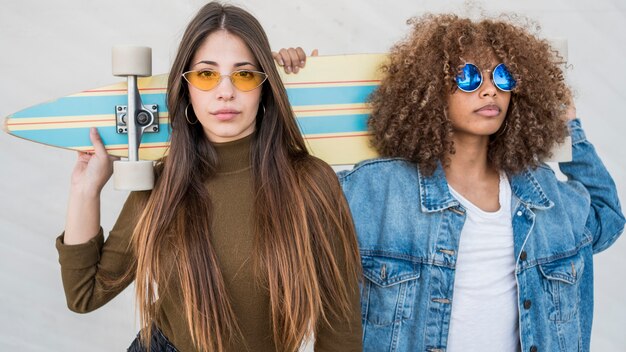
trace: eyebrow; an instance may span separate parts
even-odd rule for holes
[[[198,65],[198,64],[202,64],[202,63],[215,66],[219,66],[219,64],[217,62],[208,60],[203,60],[193,65],[194,67]],[[233,66],[235,67],[239,67],[243,66],[250,65],[256,68],[258,68],[257,65],[254,64],[246,61],[242,62],[239,62],[234,64]]]

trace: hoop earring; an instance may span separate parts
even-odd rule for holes
[[[264,104],[262,102],[262,105],[261,105],[263,109],[263,115],[265,115],[266,111]]]
[[[187,111],[190,104],[188,104],[185,109],[184,112],[185,112],[185,116],[187,121],[190,125],[195,125],[198,121],[197,117],[196,120],[196,121],[192,123],[189,119],[188,115],[188,111]]]

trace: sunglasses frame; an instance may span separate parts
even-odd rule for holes
[[[491,72],[491,80],[495,87],[501,91],[506,92],[510,92],[517,86],[517,82],[512,76],[512,75],[504,63],[500,63],[490,70],[484,70],[490,72]],[[513,80],[513,87],[510,89],[504,89],[495,83],[495,72],[500,66],[504,67],[504,68],[511,76]],[[484,81],[484,76],[482,72],[478,67],[478,66],[472,63],[468,62],[462,67],[464,68],[468,65],[475,67],[478,72],[480,76],[480,83],[476,88],[472,90],[468,90],[464,89],[459,85],[458,78],[460,75],[455,76],[455,82],[459,90],[468,93],[474,92],[479,89],[482,85]]]
[[[232,85],[238,90],[242,92],[247,92],[252,91],[260,87],[267,80],[268,76],[266,73],[259,71],[243,69],[233,71],[228,74],[223,74],[216,70],[192,70],[184,72],[181,75],[185,81],[195,88],[202,91],[210,91],[218,87],[224,77],[228,77]],[[218,80],[214,87],[207,89],[203,89],[198,87],[191,82],[186,76],[187,74],[195,72],[204,72],[208,71],[217,73],[219,76]],[[263,78],[259,84],[252,89],[246,90],[241,89],[233,82],[232,75],[239,72],[249,72],[257,74],[260,74]]]

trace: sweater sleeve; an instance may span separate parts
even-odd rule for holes
[[[131,235],[141,213],[141,193],[131,193],[126,202],[114,226],[107,239],[105,240],[102,227],[97,235],[85,243],[74,245],[67,245],[63,243],[64,233],[56,239],[56,247],[58,251],[63,285],[69,310],[79,313],[84,313],[92,311],[107,303],[125,289],[134,280],[134,273],[124,276],[135,264],[135,260],[131,246]]]
[[[347,286],[349,303],[349,312],[347,317],[333,314],[325,306],[326,320],[320,319],[316,328],[314,350],[317,352],[338,351],[353,352],[362,351],[362,325],[361,318],[359,280],[353,271],[349,269],[348,261],[357,261],[351,264],[360,272],[360,262],[357,254],[355,258],[348,258],[350,252],[358,253],[356,237],[349,209],[335,173],[328,165],[324,164],[320,169],[319,175],[316,175],[320,185],[324,184],[326,196],[333,200],[334,210],[342,223],[341,227],[345,230],[348,237],[344,238],[332,233],[326,235],[330,237],[340,276]]]

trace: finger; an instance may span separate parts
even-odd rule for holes
[[[318,56],[318,49],[314,49],[311,54],[310,56]]]
[[[292,70],[295,74],[296,73],[299,71],[299,61],[300,61],[296,52],[296,49],[292,48],[289,48],[288,52],[291,59],[292,65]]]
[[[91,158],[91,154],[84,152],[79,151],[78,153],[77,151],[77,162],[82,163],[87,163]]]
[[[291,57],[287,49],[283,48],[279,51],[279,53],[284,64],[283,67],[286,73],[291,73],[291,66],[292,68]]]
[[[95,154],[99,156],[103,156],[107,155],[107,153],[101,138],[96,128],[92,127],[90,130],[90,139],[95,150]]]
[[[295,50],[298,58],[298,64],[300,68],[304,68],[306,60],[306,54],[302,48],[301,47],[297,47]]]
[[[274,59],[279,66],[284,66],[284,61],[282,59],[281,55],[279,53],[275,52],[272,51],[272,55]]]

